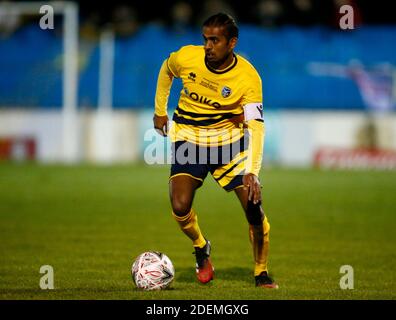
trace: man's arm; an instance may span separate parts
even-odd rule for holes
[[[167,106],[171,88],[173,80],[173,75],[169,69],[167,65],[167,60],[165,60],[162,65],[159,72],[157,83],[156,93],[155,98],[155,110],[153,119],[154,127],[157,131],[157,132],[163,136],[166,136],[168,132],[168,123]]]
[[[246,121],[249,132],[249,144],[247,164],[245,174],[243,178],[243,183],[249,190],[249,199],[255,204],[261,202],[261,186],[258,177],[262,162],[265,131],[262,110],[262,104],[258,103],[251,103],[244,106],[245,121]]]

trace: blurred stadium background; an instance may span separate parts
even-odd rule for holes
[[[77,2],[1,1],[0,7],[0,295],[2,299],[58,298],[197,299],[395,299],[395,280],[396,171],[396,19],[391,2],[380,1],[326,0],[165,1],[149,4],[145,1],[109,1],[105,3]],[[236,51],[249,59],[259,71],[263,80],[265,119],[267,129],[262,177],[265,209],[272,222],[271,269],[283,290],[262,293],[253,287],[251,254],[247,236],[247,226],[238,203],[208,179],[195,202],[203,228],[216,248],[213,257],[219,280],[207,289],[194,282],[194,265],[190,244],[171,218],[167,190],[168,166],[149,166],[144,163],[144,153],[156,137],[147,133],[151,128],[157,73],[164,58],[184,44],[201,44],[200,25],[206,16],[223,10],[235,16],[240,27],[240,38]],[[164,251],[176,266],[175,290],[157,293],[142,293],[131,290],[129,268],[133,257],[148,249]],[[38,289],[40,265],[53,264],[55,272],[55,293]],[[356,273],[355,290],[339,290],[339,267],[351,263]],[[40,29],[40,6],[49,4],[56,10],[54,29]],[[339,7],[346,4],[354,8],[354,30],[341,30]],[[181,83],[175,80],[169,103],[170,113],[175,108]]]
[[[325,1],[301,0],[287,1],[269,0],[236,2],[215,0],[202,2],[176,1],[162,2],[148,9],[144,1],[114,1],[103,6],[92,6],[86,2],[65,2],[70,22],[61,14],[56,15],[53,31],[40,29],[38,10],[41,2],[30,2],[36,6],[25,11],[13,1],[1,1],[0,18],[0,158],[16,160],[34,159],[40,162],[134,162],[142,160],[145,148],[150,141],[145,141],[144,134],[150,128],[157,74],[162,61],[171,52],[186,44],[201,44],[200,25],[203,19],[211,13],[224,10],[234,15],[240,25],[241,33],[237,51],[251,61],[262,75],[264,91],[267,131],[265,158],[266,163],[300,166],[320,165],[324,166],[396,168],[396,120],[394,112],[396,104],[396,44],[393,40],[396,29],[395,18],[385,3],[378,5],[368,1],[329,0]],[[339,7],[345,3],[354,6],[354,30],[341,30],[339,26]],[[170,111],[174,109],[181,86],[176,80],[169,103]],[[63,13],[63,7],[58,3],[59,13]]]

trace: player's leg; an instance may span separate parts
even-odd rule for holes
[[[192,204],[196,190],[201,186],[202,182],[186,174],[178,174],[170,179],[169,185],[170,189],[170,196],[173,213],[173,216],[178,223],[182,231],[192,240],[196,257],[196,271],[197,279],[202,283],[206,283],[212,280],[214,276],[214,269],[210,260],[210,254],[211,246],[210,241],[204,238],[198,224],[198,219],[197,215],[193,209]]]
[[[278,285],[271,280],[268,275],[268,265],[269,243],[269,237],[270,225],[267,218],[264,214],[261,204],[253,204],[253,202],[248,200],[248,190],[242,187],[235,188],[235,192],[244,210],[249,226],[249,236],[253,249],[255,264],[254,274],[257,286],[272,288],[278,288]]]
[[[242,186],[234,190],[244,210],[247,220],[249,224],[249,238],[252,243],[255,262],[255,269],[254,276],[260,275],[259,274],[264,271],[268,271],[267,259],[268,251],[269,238],[269,234],[268,230],[264,230],[264,213],[260,204],[255,205],[250,201],[248,199],[248,192]],[[268,235],[264,241],[264,235]],[[269,226],[268,222],[266,226]]]
[[[200,230],[198,223],[198,219],[196,214],[192,207],[195,191],[201,186],[202,182],[188,175],[177,175],[171,178],[169,184],[169,190],[171,203],[174,217],[182,230],[192,241],[194,247],[199,247],[201,248],[205,246],[206,242]]]

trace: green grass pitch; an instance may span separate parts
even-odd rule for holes
[[[205,286],[196,282],[194,271],[195,262],[190,241],[181,232],[172,217],[168,195],[168,168],[161,166],[46,166],[19,164],[0,164],[0,299],[245,299],[249,300],[272,299],[396,299],[396,172],[364,171],[331,171],[267,168],[262,170],[264,209],[271,223],[270,272],[280,286],[279,290],[254,288],[252,252],[248,238],[248,226],[235,194],[222,191],[209,175],[202,188],[197,191],[194,206],[198,214],[201,228],[213,245],[212,258],[216,271],[215,281]],[[130,268],[135,256],[150,249],[165,252],[173,261],[176,271],[175,279],[170,289],[156,292],[143,292],[135,289],[131,279]],[[55,290],[41,290],[39,286],[41,265],[51,265],[54,269]],[[354,272],[354,290],[340,290],[341,265],[352,265]]]

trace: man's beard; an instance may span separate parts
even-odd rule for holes
[[[230,55],[232,55],[232,52],[230,52],[224,56],[221,60],[215,61],[210,61],[205,57],[206,62],[210,67],[214,69],[218,69],[228,58],[229,60]]]

